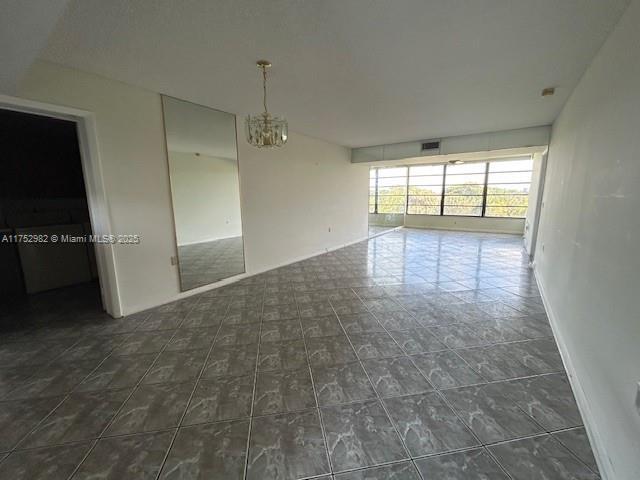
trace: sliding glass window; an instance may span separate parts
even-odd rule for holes
[[[443,215],[468,216],[482,216],[483,210],[484,193],[486,174],[486,163],[469,163],[471,164],[451,165],[446,165],[444,201]]]
[[[528,205],[528,198],[532,174],[533,160],[529,158],[488,162],[479,162],[456,165],[417,165],[397,167],[370,168],[369,213],[386,213],[407,214],[520,218],[525,218]]]
[[[394,213],[401,214],[405,213],[407,194],[407,167],[402,167],[380,168],[376,169],[375,187],[376,195],[374,201],[374,213],[384,214],[389,213]],[[369,211],[371,212],[371,195]]]
[[[407,214],[414,214],[441,215],[444,174],[444,165],[422,165],[418,166],[409,166],[408,204]]]
[[[532,159],[497,162],[489,163],[487,186],[487,196],[485,217],[499,217],[522,218],[526,216],[533,164]]]
[[[377,176],[378,168],[370,168],[369,191],[369,213],[372,214],[377,213]]]

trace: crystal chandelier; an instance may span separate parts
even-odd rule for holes
[[[264,60],[259,60],[256,65],[262,70],[263,82],[263,98],[264,112],[253,116],[249,115],[246,119],[246,135],[248,143],[259,148],[264,148],[281,147],[287,142],[288,134],[288,124],[286,119],[272,116],[267,109],[266,70],[271,67],[271,62]]]

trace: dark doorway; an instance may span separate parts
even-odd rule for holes
[[[102,310],[99,292],[98,276],[93,245],[85,242],[91,230],[76,123],[50,117],[0,109],[0,262],[3,266],[3,273],[0,277],[0,301],[6,305],[19,306],[30,305],[45,297],[49,300],[70,289],[88,292],[89,303],[97,310]]]

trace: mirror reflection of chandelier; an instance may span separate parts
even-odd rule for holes
[[[274,116],[269,113],[267,109],[267,94],[266,85],[267,69],[271,67],[271,63],[266,60],[259,60],[256,65],[262,70],[263,82],[263,98],[264,112],[260,114],[247,116],[246,121],[246,136],[248,143],[258,148],[266,148],[281,147],[287,142],[288,134],[288,124],[286,119]]]

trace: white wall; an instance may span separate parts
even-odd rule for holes
[[[408,227],[421,228],[427,228],[453,230],[498,233],[506,233],[523,235],[524,229],[524,219],[514,218],[467,217],[461,216],[409,215],[406,215],[404,225]]]
[[[177,245],[186,245],[242,235],[239,187],[237,161],[233,159],[212,157],[208,155],[169,151],[169,166],[177,241]]]
[[[350,164],[350,149],[291,132],[286,146],[281,149],[255,149],[244,140],[243,118],[238,117],[238,155],[240,163],[240,177],[246,261],[251,271],[259,271],[357,240],[366,238],[368,234],[367,222],[369,171],[368,166]]]
[[[554,125],[551,141],[536,256],[536,269],[553,322],[573,375],[576,394],[586,416],[585,421],[598,451],[601,470],[611,480],[637,480],[640,476],[640,411],[635,402],[640,373],[640,62],[640,0],[634,0],[574,91]]]
[[[131,313],[203,290],[197,289],[185,294],[180,294],[177,268],[169,263],[176,252],[160,95],[116,81],[41,61],[34,64],[18,87],[18,96],[94,112],[99,154],[112,224],[116,234],[141,234],[141,245],[116,245],[114,249],[117,278],[124,314]],[[247,145],[239,128],[239,162],[247,272],[252,273],[367,237],[367,221],[368,167],[350,164],[350,150],[291,132],[289,143],[280,150],[258,150]]]

